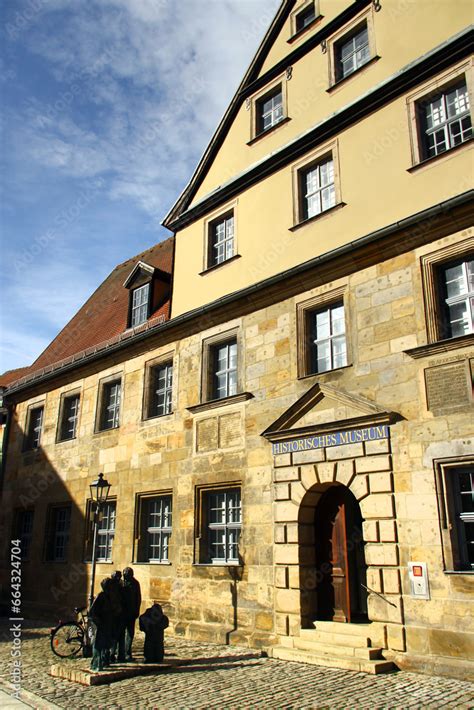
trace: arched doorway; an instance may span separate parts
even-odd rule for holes
[[[342,485],[336,485],[329,488],[322,494],[315,508],[314,529],[316,569],[316,619],[346,622],[367,621],[366,566],[365,562],[361,512],[358,502],[349,489]]]

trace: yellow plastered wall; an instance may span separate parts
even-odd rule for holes
[[[450,0],[386,0],[378,13],[371,7],[362,9],[362,15],[368,10],[373,22],[376,55],[381,58],[369,64],[329,93],[329,52],[323,53],[319,45],[294,64],[291,80],[287,81],[288,116],[292,119],[252,145],[247,145],[251,138],[251,113],[243,103],[216,158],[194,197],[193,204],[241,172],[350,103],[407,65],[436,47],[471,24],[472,20],[472,6],[469,0],[455,0],[456,12]],[[296,45],[286,42],[291,33],[289,18],[263,65],[262,75],[295,49]],[[324,16],[322,22],[302,37],[303,41],[340,13],[350,3],[321,0],[321,12]]]
[[[400,98],[338,135],[338,144],[341,198],[345,206],[325,214],[294,231],[289,231],[293,224],[292,165],[287,166],[239,195],[235,209],[237,226],[236,249],[241,258],[203,274],[204,220],[200,219],[178,233],[176,243],[173,308],[173,317],[290,268],[470,189],[472,182],[472,145],[468,144],[412,172],[407,171],[412,165],[406,97]]]

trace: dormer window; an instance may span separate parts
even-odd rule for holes
[[[140,260],[135,265],[129,274],[123,285],[129,292],[129,299],[127,323],[127,328],[135,328],[146,323],[149,319],[153,319],[159,310],[169,299],[171,283],[171,275],[152,265]],[[157,317],[165,318],[163,314]]]
[[[148,318],[149,306],[150,284],[148,283],[144,285],[132,290],[131,296],[132,298],[130,324],[131,327],[135,327],[145,322]]]

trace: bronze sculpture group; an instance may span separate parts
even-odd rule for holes
[[[124,663],[133,662],[132,649],[136,621],[140,614],[141,594],[140,585],[134,577],[133,570],[127,566],[122,573],[118,571],[101,582],[102,591],[96,596],[89,610],[89,620],[93,626],[91,671],[102,671],[115,662]],[[144,656],[146,662],[162,662],[164,653],[164,630],[168,625],[168,619],[163,613],[160,605],[156,603],[140,616],[140,629],[145,632]]]

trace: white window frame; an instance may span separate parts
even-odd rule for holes
[[[29,451],[38,449],[40,447],[43,430],[44,420],[44,404],[36,404],[29,407],[27,415],[27,425],[26,429],[27,433],[25,440],[24,450]],[[38,420],[33,419],[38,415]]]
[[[77,431],[79,419],[80,407],[80,393],[76,392],[64,394],[61,399],[59,425],[58,434],[57,438],[58,442],[73,440],[77,437]],[[68,404],[73,400],[75,400],[75,405],[72,412],[68,408]]]
[[[468,87],[465,81],[461,80],[458,85],[446,87],[433,96],[428,97],[423,101],[417,103],[419,126],[419,131],[423,156],[425,160],[438,156],[468,141],[472,136],[472,125]],[[463,109],[450,116],[449,114],[450,106],[448,99],[455,91],[456,97],[454,104],[461,97],[465,105]],[[460,128],[461,141],[456,141],[452,128],[457,124]],[[442,114],[438,123],[435,123],[437,111]],[[440,143],[436,141],[438,134],[442,134],[443,139]],[[432,116],[432,125],[428,127],[428,115]],[[464,129],[462,125],[468,119],[470,125]],[[430,137],[433,137],[433,145],[430,147]],[[439,108],[435,107],[439,101]],[[462,94],[458,93],[463,89]]]
[[[435,477],[441,537],[443,549],[444,569],[448,572],[452,572],[474,574],[474,557],[470,562],[469,557],[468,546],[473,544],[474,540],[467,539],[466,532],[466,525],[474,523],[474,511],[462,511],[460,484],[460,474],[465,473],[471,477],[471,486],[474,486],[474,460],[472,455],[461,457],[434,461]],[[465,495],[469,495],[468,490]]]
[[[471,138],[440,152],[436,156],[426,157],[426,144],[423,120],[423,109],[433,98],[449,91],[449,89],[464,83],[466,84],[470,107],[471,125],[473,121],[473,73],[472,69],[474,61],[471,59],[457,64],[428,82],[424,83],[413,92],[406,97],[406,102],[409,124],[412,164],[408,171],[416,169],[427,161],[436,160],[442,160],[444,156],[449,156],[451,150],[467,148],[471,142]]]
[[[130,327],[136,327],[147,321],[149,313],[150,287],[151,285],[149,282],[132,290],[131,299]]]
[[[212,221],[209,225],[209,256],[208,263],[209,267],[217,266],[232,258],[235,253],[235,247],[234,243],[235,233],[234,213],[233,210]],[[222,227],[222,236],[218,233]]]
[[[54,505],[50,507],[48,520],[46,560],[50,562],[63,562],[67,561],[70,536],[71,517],[72,511],[70,505]],[[60,514],[63,514],[63,520],[59,519]]]
[[[106,431],[120,427],[120,415],[122,395],[122,383],[120,378],[104,383],[103,384],[100,418],[100,431]]]
[[[205,503],[207,507],[207,540],[208,548],[207,559],[212,565],[234,564],[239,562],[239,545],[242,527],[242,512],[241,491],[240,487],[227,489],[206,491]],[[212,520],[212,511],[222,510],[224,520]],[[213,553],[216,547],[222,547],[225,555],[216,557]],[[233,506],[229,504],[236,495],[238,499],[238,505]],[[220,498],[223,499],[224,507],[216,505]],[[234,511],[236,511],[238,520],[231,520]],[[231,552],[236,549],[236,554]]]
[[[302,221],[319,215],[335,206],[336,202],[335,182],[334,173],[334,162],[332,156],[329,156],[320,162],[301,170],[301,215]],[[312,173],[316,173],[315,188],[310,188],[308,184],[308,178]],[[319,209],[310,212],[309,204],[316,198]],[[327,171],[331,179],[325,182],[323,176],[325,166],[328,166]],[[325,199],[326,194],[330,195],[329,201]]]
[[[146,561],[150,563],[158,563],[169,562],[169,554],[170,540],[172,532],[172,496],[168,494],[149,497],[142,499],[142,515],[145,514],[147,518],[145,527],[146,537],[146,541],[144,545]],[[153,548],[158,548],[159,552],[158,557],[151,554]],[[151,522],[156,522],[156,517],[161,524],[152,526]],[[151,507],[158,504],[158,510],[152,511]],[[155,516],[155,520],[151,519]]]
[[[29,560],[29,553],[32,540],[32,536],[34,520],[34,509],[26,509],[24,510],[17,510],[16,517],[16,528],[14,536],[20,540],[21,544],[21,556],[22,560]],[[28,525],[25,525],[25,521],[28,521]]]
[[[318,219],[334,208],[343,205],[341,193],[338,144],[337,140],[323,146],[292,166],[293,206],[293,225],[290,229],[297,228],[314,219]],[[313,193],[308,194],[306,190],[307,175],[314,170],[321,171],[321,166],[327,163],[332,160],[332,181],[318,187]],[[322,195],[325,190],[330,190],[331,202],[323,209],[307,217],[307,201],[311,194],[318,194],[320,207],[323,207]]]
[[[474,332],[474,253],[454,262],[444,263],[439,266],[439,277],[442,278],[443,302],[445,312],[443,320],[443,327],[450,330],[449,338],[467,335]],[[461,268],[461,276],[463,284],[463,289],[460,293],[450,297],[447,294],[447,270],[457,266]],[[453,326],[457,321],[452,318],[450,314],[451,307],[465,303],[465,312],[467,315],[467,319],[463,319],[466,327],[463,333],[453,334]]]
[[[168,415],[172,412],[173,380],[173,360],[151,366],[149,375],[150,379],[149,407],[148,418],[151,418]],[[159,374],[164,371],[164,385],[159,388]],[[163,396],[163,406],[157,403],[159,396]],[[163,411],[159,411],[161,406]]]
[[[363,10],[347,24],[327,39],[328,70],[329,82],[329,92],[334,87],[356,75],[359,71],[366,67],[374,60],[378,58],[376,51],[374,23],[374,8],[372,5]],[[337,68],[338,60],[338,50],[345,41],[350,41],[359,28],[365,23],[367,29],[369,57],[352,71],[343,77],[339,77]]]
[[[319,374],[343,367],[347,366],[347,344],[344,302],[341,300],[324,306],[324,307],[309,311],[308,315],[311,320],[311,366],[312,374]],[[326,314],[329,322],[329,334],[323,337],[318,338],[316,331],[317,326],[314,321],[318,314]],[[318,348],[327,345],[329,352],[329,366],[322,369],[317,368],[318,359],[317,354]],[[341,321],[344,327],[342,331],[337,332],[333,332],[334,324],[333,314],[342,308],[342,316],[336,320]],[[343,353],[341,362],[335,363],[335,344],[338,342],[343,342]]]
[[[96,553],[97,562],[112,562],[112,553],[115,534],[116,522],[116,501],[110,500],[102,504],[99,516],[97,532]],[[103,549],[106,554],[100,554]]]
[[[336,82],[345,79],[364,66],[371,58],[370,52],[369,31],[365,20],[359,27],[354,29],[349,35],[342,38],[336,43],[334,48],[335,54],[334,63],[335,61],[335,76]],[[351,44],[350,51],[346,57],[346,61],[352,59],[352,67],[348,71],[344,71],[343,50]],[[363,34],[367,35],[364,43],[358,48],[356,44],[357,39]],[[365,57],[359,56],[364,49],[366,53]]]
[[[238,393],[238,343],[236,338],[216,343],[212,347],[212,357],[211,361],[212,371],[212,399],[224,399]],[[220,351],[225,351],[224,366],[217,370],[219,360],[218,355]],[[225,378],[224,394],[218,396],[219,388],[219,378]],[[235,354],[235,366],[231,366],[232,358]]]
[[[283,85],[278,85],[256,100],[256,120],[257,124],[255,129],[256,135],[262,135],[281,122],[284,118],[284,108]],[[270,107],[265,111],[265,105],[270,103]],[[269,119],[268,125],[264,125],[267,119]],[[275,102],[278,97],[279,101]]]

